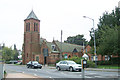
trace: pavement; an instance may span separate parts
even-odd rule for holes
[[[40,78],[42,77],[34,76],[29,74],[21,73],[8,73],[5,78]]]
[[[86,71],[96,71],[109,72],[120,72],[120,69],[106,69],[102,68],[104,69],[94,68],[85,68]]]

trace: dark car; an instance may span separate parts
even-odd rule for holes
[[[40,64],[36,61],[29,61],[26,66],[28,67],[26,68],[40,68],[41,69],[42,68],[42,64]]]

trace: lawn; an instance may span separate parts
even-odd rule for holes
[[[120,69],[120,66],[116,65],[98,65],[97,68],[101,68],[104,69],[102,68],[107,69]]]

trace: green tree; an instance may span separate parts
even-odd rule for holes
[[[12,53],[12,49],[7,47],[4,47],[2,51],[2,56],[5,61],[9,61],[9,60],[13,59]]]
[[[71,38],[71,36],[67,38],[67,40],[63,42],[74,44],[81,45],[83,45],[83,41],[85,46],[86,44],[87,46],[88,41],[84,38],[84,35],[75,35],[77,36],[72,36]]]
[[[104,29],[106,30],[102,31],[102,35],[100,41],[101,39],[101,42],[99,46],[96,48],[98,48],[97,51],[99,54],[103,54],[104,52],[104,55],[109,55],[107,56],[113,55],[111,54],[117,55],[118,52],[119,54],[118,41],[118,26],[116,26],[113,28],[107,27],[109,26],[104,26]]]
[[[120,53],[119,41],[117,40],[120,40],[119,37],[120,39],[119,31],[118,31],[120,28],[119,29],[120,25],[120,20],[119,22],[120,18],[120,9],[116,7],[115,10],[114,9],[111,13],[105,12],[101,18],[100,16],[98,27],[99,28],[95,30],[96,44],[97,50],[97,54],[106,55],[112,55],[110,54],[118,55],[118,53]],[[92,44],[94,44],[93,35],[92,37],[93,30],[90,31],[91,41],[90,39],[89,43],[91,47],[95,46]]]
[[[18,60],[19,58],[18,59],[19,52],[18,54],[17,50],[13,50],[13,55],[12,53],[13,57],[14,60]]]

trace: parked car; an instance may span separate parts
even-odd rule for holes
[[[29,61],[26,66],[28,67],[26,68],[40,68],[41,69],[42,68],[42,64],[40,64],[36,61]]]
[[[19,62],[16,60],[10,60],[9,63],[11,64],[15,64]]]
[[[82,66],[79,64],[77,64],[73,61],[67,60],[63,60],[65,61],[61,61],[56,64],[56,68],[58,71],[63,70],[68,70],[72,72],[73,71],[81,71],[82,70]]]

